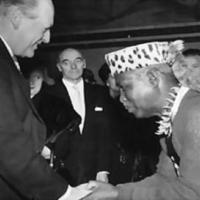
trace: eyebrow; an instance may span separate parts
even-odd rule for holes
[[[61,62],[66,61],[71,61],[69,59],[65,58],[62,60],[63,59],[60,60]],[[77,57],[73,60],[79,59],[83,59],[83,57]]]
[[[69,61],[69,59],[64,59],[62,60],[61,58],[60,62]]]

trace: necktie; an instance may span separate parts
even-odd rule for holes
[[[76,112],[80,115],[82,120],[81,119],[80,130],[82,132],[83,125],[84,113],[83,106],[83,102],[79,88],[75,85],[73,87],[73,91],[74,95],[73,93],[74,99],[72,101],[73,106]]]

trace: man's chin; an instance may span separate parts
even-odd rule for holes
[[[141,118],[140,115],[136,109],[126,108],[127,111],[135,116],[135,117],[140,118]]]
[[[146,118],[146,116],[144,116],[144,113],[140,111],[136,110],[130,112],[133,114],[134,114],[135,117],[138,118]]]
[[[133,114],[136,118],[148,118],[154,116],[156,116],[151,114],[153,113],[148,113],[142,110],[138,109],[136,109],[125,107],[128,112]]]
[[[26,57],[30,58],[34,57],[35,53],[34,51],[28,54],[27,55]]]
[[[31,58],[35,55],[35,51],[36,50],[32,49],[30,50],[29,50],[23,53],[24,54],[20,56],[23,57]]]

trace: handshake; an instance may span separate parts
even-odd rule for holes
[[[85,183],[75,187],[68,186],[68,190],[67,191],[59,200],[113,200],[118,198],[118,193],[117,188],[113,186],[110,184],[100,181],[90,181],[89,183]]]
[[[117,187],[115,187],[108,183],[108,172],[98,172],[96,176],[96,181],[90,181],[89,183],[85,183],[77,186],[78,187],[72,187],[69,185],[65,194],[58,199],[59,200],[113,200],[118,198],[118,194]],[[41,154],[45,159],[49,159],[50,158],[50,154],[51,152],[49,148],[45,146]]]
[[[85,183],[75,187],[68,186],[67,192],[58,200],[104,200],[102,199],[108,200],[112,200],[116,199],[118,195],[117,188],[108,183],[108,172],[98,172],[96,176],[96,181],[89,181],[89,183]]]

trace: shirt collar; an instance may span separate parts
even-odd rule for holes
[[[79,82],[75,84],[66,79],[63,78],[62,80],[63,82],[66,86],[71,88],[75,86],[79,88],[79,89],[83,87],[83,79],[81,78]]]

